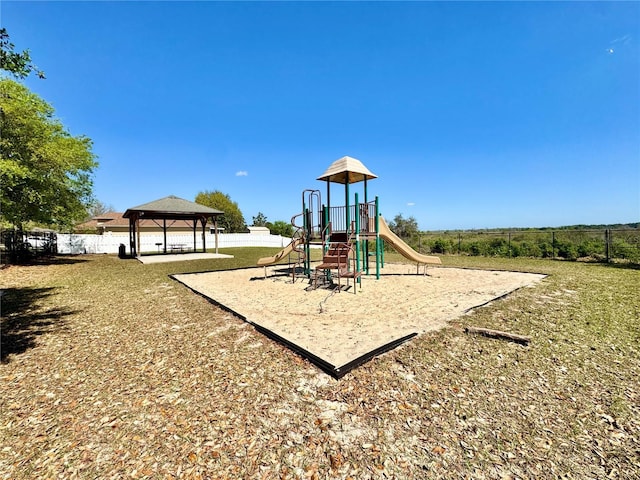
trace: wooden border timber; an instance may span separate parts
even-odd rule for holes
[[[465,332],[471,334],[478,334],[486,336],[492,338],[502,339],[512,341],[526,346],[530,343],[531,339],[530,337],[496,330],[479,327],[467,326],[469,327],[465,327]]]

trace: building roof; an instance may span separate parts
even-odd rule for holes
[[[107,226],[111,227],[116,226],[124,226],[128,227],[129,222],[121,216],[124,214],[121,212],[109,212],[100,214],[87,221],[80,224],[76,225],[75,230],[87,230],[96,229],[100,227]]]
[[[364,180],[377,178],[378,177],[367,169],[360,160],[347,156],[345,156],[332,163],[322,176],[318,177],[317,180],[326,180],[335,183],[348,184],[356,183]]]
[[[129,220],[123,216],[123,212],[106,212],[108,213],[101,214],[87,221],[77,225],[74,229],[79,230],[87,230],[110,229],[118,227],[123,228],[129,228]],[[192,228],[192,222],[185,220],[172,220],[172,222],[167,228]],[[156,227],[160,226],[151,219],[146,220],[141,220],[140,227]]]
[[[260,226],[249,226],[248,229],[250,234],[270,234],[270,231],[268,227]]]
[[[210,217],[224,215],[223,211],[212,208],[193,202],[172,195],[141,205],[127,209],[123,216],[125,218],[129,218],[135,214],[149,218],[186,218],[204,216]]]

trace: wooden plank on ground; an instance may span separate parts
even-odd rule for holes
[[[530,337],[497,330],[479,327],[467,326],[469,327],[465,327],[465,332],[471,334],[478,334],[493,338],[507,340],[526,345],[530,343],[531,339]]]

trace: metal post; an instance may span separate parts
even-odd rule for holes
[[[345,188],[346,220],[346,225],[345,227],[346,229],[347,239],[349,235],[350,221],[349,196],[349,173],[347,170],[346,175],[345,184]]]
[[[379,205],[378,198],[376,195],[375,200],[375,217],[376,251],[376,279],[380,279],[380,267],[382,260],[383,262],[381,251],[381,242],[379,231]]]
[[[326,230],[330,222],[329,213],[330,211],[328,207],[324,205],[323,209],[324,223],[322,227],[323,228],[323,232]]]
[[[330,187],[330,181],[331,180],[327,179],[327,207],[329,210],[331,206],[330,193],[331,188]]]
[[[305,205],[303,200],[303,213],[304,211],[303,220],[303,229],[305,237],[304,246],[305,257],[304,264],[304,274],[310,277],[310,234],[309,236],[310,226],[308,221],[309,217],[309,209]]]
[[[355,194],[355,205],[356,217],[355,221],[356,241],[356,272],[361,272],[360,265],[360,219],[359,210],[360,206],[358,200],[358,191]]]
[[[367,275],[369,274],[369,216],[368,193],[368,184],[367,186],[368,178],[366,174],[364,177],[364,202],[366,215],[363,217],[367,224],[363,227],[366,233],[365,240],[362,247],[363,249],[363,268]]]

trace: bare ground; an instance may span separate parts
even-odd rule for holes
[[[0,479],[62,478],[320,478],[353,479],[382,478],[567,479],[640,478],[640,388],[640,306],[637,293],[639,271],[598,266],[537,261],[473,260],[473,265],[535,271],[550,274],[547,279],[451,322],[448,328],[429,332],[351,372],[338,382],[287,349],[267,340],[250,326],[166,277],[168,273],[185,272],[186,266],[147,266],[106,256],[92,256],[50,265],[12,267],[0,271],[2,298],[2,363],[0,367]],[[532,336],[530,347],[463,334],[464,324],[492,327]],[[445,262],[470,265],[472,260],[443,258]],[[211,267],[190,265],[194,272]]]

